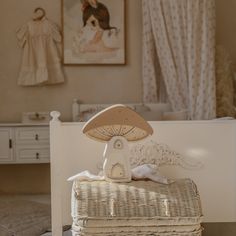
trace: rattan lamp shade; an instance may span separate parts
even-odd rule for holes
[[[110,140],[115,136],[120,136],[124,137],[128,141],[137,141],[142,139],[150,135],[152,135],[153,131],[152,127],[139,115],[134,111],[128,107],[121,105],[115,105],[103,110],[97,114],[86,123],[83,129],[83,133],[84,133],[89,137],[98,141],[106,142]]]

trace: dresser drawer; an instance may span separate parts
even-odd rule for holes
[[[16,138],[16,143],[36,143],[34,144],[41,143],[49,143],[49,130],[48,128],[34,127],[29,127],[25,128],[20,128],[16,129],[16,134],[15,132]]]
[[[41,147],[35,146],[24,146],[20,145],[22,146],[16,146],[16,159],[18,163],[46,163],[50,162],[50,150],[49,146],[39,146]]]

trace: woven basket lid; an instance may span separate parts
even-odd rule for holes
[[[109,141],[112,137],[117,136],[121,136],[125,138],[129,141],[137,141],[142,139],[148,136],[153,134],[153,129],[142,117],[129,107],[120,104],[118,105],[114,105],[107,108],[98,113],[87,122],[83,128],[83,132],[89,137],[98,141]]]

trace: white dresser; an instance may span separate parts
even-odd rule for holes
[[[46,124],[30,124],[30,125],[19,123],[14,124],[0,124],[0,164],[8,164],[31,163],[49,163],[50,161],[49,131],[49,126]]]

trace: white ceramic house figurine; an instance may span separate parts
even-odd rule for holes
[[[104,175],[106,180],[112,182],[127,182],[131,181],[131,170],[130,165],[129,154],[128,141],[137,141],[145,138],[153,133],[153,129],[151,127],[141,116],[131,109],[123,105],[114,105],[110,107],[105,109],[97,114],[88,121],[83,128],[83,132],[89,137],[98,141],[107,142],[103,155],[105,159],[103,167]]]

